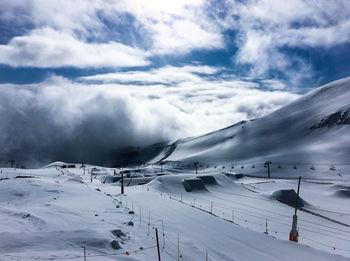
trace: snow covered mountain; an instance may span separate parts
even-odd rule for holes
[[[298,175],[313,175],[315,169],[321,170],[324,175],[341,176],[344,171],[350,167],[350,122],[350,77],[348,77],[325,85],[314,90],[286,106],[264,117],[255,120],[239,122],[231,126],[202,136],[180,140],[174,143],[154,160],[165,162],[176,162],[179,167],[193,168],[193,163],[197,162],[203,167],[209,168],[214,165],[220,165],[224,168],[239,168],[240,172],[262,175],[266,175],[266,170],[262,171],[265,161],[272,161],[272,172],[278,175],[295,175],[292,170],[300,169],[304,170]]]

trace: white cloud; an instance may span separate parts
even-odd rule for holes
[[[96,0],[90,1],[82,0],[72,1],[68,0],[56,1],[32,0],[28,2],[4,0],[0,5],[4,11],[0,13],[0,20],[30,25],[34,28],[22,36],[14,38],[8,45],[1,46],[2,51],[0,55],[1,62],[10,65],[18,65],[46,67],[73,66],[83,67],[100,66],[124,66],[145,65],[145,54],[133,47],[140,46],[149,51],[148,54],[184,54],[196,49],[209,49],[222,48],[223,45],[220,32],[214,23],[207,20],[202,11],[203,5],[202,0],[168,2],[164,1],[115,0],[111,1]],[[128,48],[122,44],[122,36],[128,28],[124,27],[119,17],[126,13],[131,14],[135,19],[134,24],[137,31],[142,35],[140,39],[131,39]],[[119,32],[119,36],[110,43],[89,43],[89,38],[99,40],[99,35],[103,34],[106,29],[105,18],[116,23],[108,25],[110,30]],[[16,14],[20,9],[22,22]],[[55,59],[55,61],[47,61],[47,59]],[[52,55],[47,53],[52,51]]]
[[[269,73],[269,70],[278,70],[288,75],[293,64],[299,64],[299,68],[294,69],[299,71],[299,75],[308,76],[312,75],[312,68],[308,65],[306,60],[284,54],[280,49],[284,47],[313,48],[328,48],[345,43],[350,42],[350,6],[346,0],[328,1],[324,0],[316,1],[306,1],[302,0],[284,1],[255,0],[251,1],[226,1],[224,7],[227,14],[224,18],[217,16],[217,20],[221,28],[234,29],[240,33],[235,43],[238,48],[238,52],[234,59],[237,64],[248,64],[252,65],[251,74],[255,77],[260,77]]]
[[[148,64],[147,57],[147,52],[115,42],[103,43],[85,43],[80,41],[70,34],[56,31],[48,27],[35,30],[26,36],[19,36],[14,38],[6,45],[0,45],[0,63],[15,66],[29,66],[42,68],[49,67],[61,67],[65,66],[82,67],[118,67],[141,66]]]
[[[122,82],[126,83],[131,82],[140,82],[144,84],[155,83],[165,83],[163,84],[175,83],[184,81],[197,82],[201,81],[201,78],[195,73],[205,74],[209,75],[214,74],[220,70],[214,67],[206,66],[198,66],[188,65],[183,67],[167,66],[157,69],[152,69],[149,71],[132,71],[101,74],[90,76],[81,77],[82,80],[94,81],[113,82]]]
[[[178,128],[179,132],[179,136],[196,135],[222,128],[241,120],[260,117],[269,113],[299,97],[300,96],[283,90],[284,84],[276,80],[267,80],[263,81],[264,87],[268,86],[271,91],[265,91],[259,90],[260,85],[254,82],[239,79],[232,75],[228,77],[227,73],[217,75],[214,73],[221,72],[216,69],[211,67],[198,65],[177,67],[167,66],[157,69],[152,69],[148,71],[134,71],[95,75],[81,78],[83,84],[91,84],[91,80],[99,81],[96,85],[113,87],[122,92],[128,92],[142,103],[146,102],[160,101],[168,106],[172,108],[171,112],[178,111],[174,115],[183,119],[187,123]],[[142,82],[142,85],[137,85],[133,83],[138,81]]]

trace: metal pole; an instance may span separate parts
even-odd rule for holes
[[[83,246],[84,256],[84,261],[86,261],[86,250],[85,246]]]
[[[296,199],[295,212],[293,216],[292,228],[290,233],[289,240],[291,241],[298,242],[299,232],[298,234],[297,223],[297,218],[298,220],[297,214],[297,210],[299,195],[300,190],[301,176],[299,176],[298,184],[297,195]]]
[[[301,180],[301,176],[299,176],[298,184],[297,195],[296,199],[295,212],[295,216],[297,212],[298,199],[299,199],[300,186]]]
[[[90,170],[91,178],[91,184],[92,182],[92,170]]]
[[[156,234],[157,249],[158,255],[158,260],[161,261],[160,251],[159,244],[158,234],[158,230],[159,229],[155,228]]]
[[[265,161],[264,166],[267,167],[268,171],[268,178],[270,178],[270,164],[272,164],[272,162],[270,161]]]
[[[178,238],[177,243],[177,253],[178,251],[177,257],[177,261],[179,261],[180,255],[179,239],[179,234],[178,232],[178,236],[177,240]]]

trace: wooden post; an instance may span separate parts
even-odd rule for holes
[[[158,260],[161,261],[160,251],[159,244],[158,234],[158,230],[159,229],[155,228],[156,234],[157,249],[158,255]]]
[[[123,196],[124,192],[124,181],[123,172],[121,172],[121,193]]]

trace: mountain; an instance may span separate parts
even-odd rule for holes
[[[310,92],[288,105],[283,107],[264,117],[249,121],[243,121],[223,129],[201,136],[178,140],[153,160],[165,163],[176,163],[176,167],[193,168],[193,163],[197,162],[203,168],[208,168],[219,165],[226,170],[239,168],[240,172],[262,175],[266,175],[266,170],[262,170],[265,161],[272,161],[271,167],[274,172],[278,171],[283,176],[295,176],[295,170],[303,170],[300,175],[310,176],[322,170],[322,174],[342,176],[350,167],[350,76],[320,87]]]

